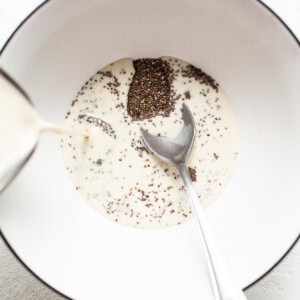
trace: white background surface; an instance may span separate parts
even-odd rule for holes
[[[277,300],[281,299],[294,300],[300,299],[300,243],[298,243],[285,259],[267,276],[248,290],[246,292],[248,299],[259,300]],[[38,281],[19,264],[13,256],[6,248],[0,239],[0,300],[5,299],[16,299],[20,300],[35,299],[62,299]],[[43,1],[41,0],[0,0],[0,49],[17,25],[38,5]],[[300,0],[266,0],[265,2],[285,21],[300,39]]]

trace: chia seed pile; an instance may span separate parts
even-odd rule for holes
[[[139,120],[150,119],[160,115],[167,117],[174,110],[175,100],[171,96],[172,72],[167,62],[166,62],[161,59],[139,59],[132,62],[135,69],[135,73],[132,80],[128,94],[127,110],[133,121],[134,120]]]
[[[193,150],[187,163],[190,176],[201,201],[206,208],[218,197],[231,177],[238,151],[238,139],[234,115],[228,100],[213,78],[197,68],[179,59],[168,57],[153,59],[124,59],[109,65],[91,77],[80,90],[72,104],[65,121],[67,125],[76,129],[90,130],[90,139],[74,136],[64,136],[61,145],[64,161],[71,178],[81,196],[98,211],[114,221],[125,225],[142,228],[159,228],[183,223],[191,218],[191,210],[187,202],[183,184],[176,169],[153,156],[144,146],[140,138],[140,126],[157,135],[175,136],[181,129],[181,103],[186,102],[194,116],[197,133]],[[98,121],[95,117],[100,117],[103,121]]]

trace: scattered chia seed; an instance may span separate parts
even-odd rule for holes
[[[199,82],[199,83],[204,84],[211,87],[212,88],[217,92],[218,92],[218,83],[210,76],[204,72],[199,68],[197,68],[192,65],[189,65],[185,68],[187,69],[182,70],[182,76],[185,78],[193,78]]]
[[[197,177],[196,170],[195,168],[188,167],[188,171],[192,182],[196,182],[197,181]]]
[[[216,161],[219,157],[216,153],[213,153],[215,159]]]
[[[78,117],[79,122],[82,120],[84,120],[89,123],[94,125],[100,128],[111,137],[114,137],[112,138],[116,139],[116,134],[111,125],[112,124],[110,124],[99,118],[84,114],[80,115]]]
[[[103,159],[98,159],[96,162],[96,164],[101,166],[103,162]]]
[[[191,97],[190,91],[185,91],[187,92],[184,92],[185,99],[190,99]]]

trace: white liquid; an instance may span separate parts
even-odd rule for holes
[[[0,154],[0,174],[9,168],[11,164],[19,164],[32,150],[38,139],[38,132],[37,125],[39,118],[37,114],[32,107],[25,96],[1,74],[0,81],[0,135],[1,139]]]
[[[33,149],[38,139],[40,133],[44,131],[51,131],[60,134],[77,134],[87,136],[87,132],[76,131],[53,124],[47,122],[41,119],[33,107],[29,102],[26,96],[3,75],[0,73],[0,146],[0,181],[6,176],[25,159]]]
[[[189,167],[196,169],[198,181],[193,183],[202,204],[207,207],[217,199],[232,175],[238,150],[238,137],[234,113],[227,98],[221,89],[217,91],[205,84],[201,84],[194,79],[188,79],[178,75],[173,83],[176,95],[183,95],[176,103],[175,110],[168,118],[156,117],[150,121],[132,122],[127,113],[127,96],[132,78],[135,72],[132,59],[124,59],[108,66],[101,71],[110,71],[118,80],[117,92],[108,88],[117,81],[112,77],[106,76],[101,73],[93,75],[82,88],[72,106],[65,122],[67,126],[77,129],[89,130],[91,134],[90,139],[86,140],[82,138],[65,136],[61,145],[65,163],[78,192],[98,211],[107,217],[117,222],[130,226],[146,228],[157,228],[179,224],[191,218],[191,211],[186,199],[182,181],[176,169],[143,150],[140,138],[140,126],[147,129],[153,134],[159,134],[171,137],[176,135],[181,130],[181,110],[184,101],[193,113],[196,125],[197,135],[192,152],[187,163]],[[116,138],[82,119],[79,120],[78,115],[89,113],[99,117],[111,124],[116,134]],[[173,70],[188,65],[184,61],[166,58]],[[190,99],[184,99],[184,94],[188,90],[190,94]]]

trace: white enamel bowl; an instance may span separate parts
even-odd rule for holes
[[[39,112],[50,121],[62,122],[68,107],[83,83],[97,70],[115,60],[125,57],[153,57],[169,55],[181,58],[202,68],[219,82],[231,99],[237,116],[241,143],[240,158],[234,177],[220,198],[208,209],[207,214],[225,255],[241,287],[246,287],[270,269],[286,252],[299,234],[300,158],[300,55],[299,42],[277,17],[259,2],[254,0],[88,0],[50,0],[43,4],[14,34],[0,54],[0,63],[28,93]],[[20,259],[38,276],[63,294],[76,299],[173,299],[212,299],[206,287],[208,281],[197,230],[193,220],[179,226],[160,230],[137,230],[113,223],[92,209],[77,193],[65,169],[60,151],[58,138],[49,134],[43,136],[32,159],[11,186],[0,197],[0,225],[2,234]]]

